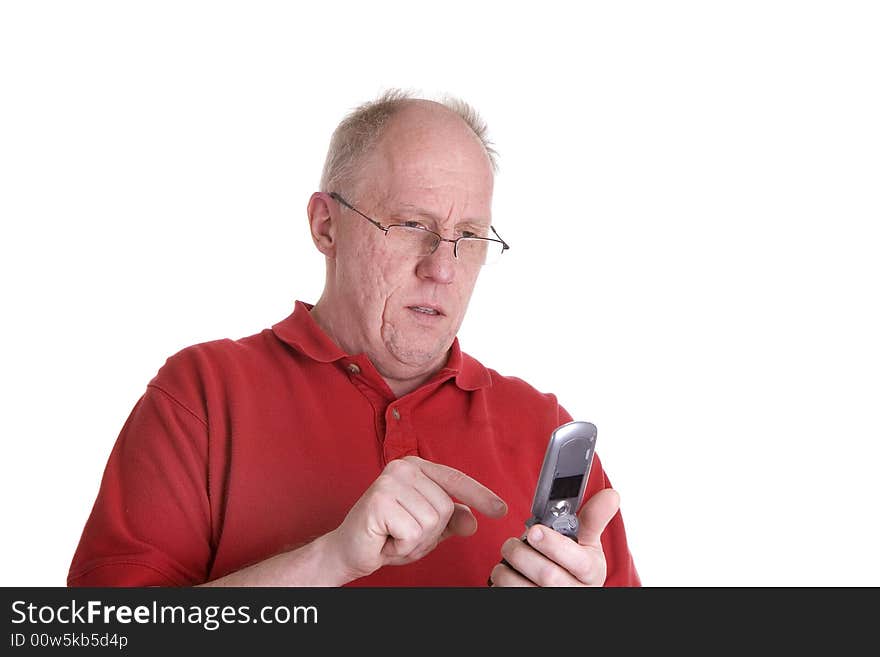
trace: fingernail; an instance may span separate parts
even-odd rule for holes
[[[529,534],[528,539],[530,543],[535,543],[540,542],[543,538],[543,533],[541,529],[536,526],[531,530]]]
[[[506,513],[507,509],[507,505],[503,500],[499,499],[497,499],[494,504],[496,508],[499,513]]]

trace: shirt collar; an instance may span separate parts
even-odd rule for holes
[[[306,356],[318,362],[328,363],[349,357],[320,327],[314,320],[310,313],[313,305],[297,300],[293,312],[285,319],[273,325],[272,330],[275,336]],[[461,351],[457,336],[452,344],[447,362],[441,372],[449,376],[454,376],[457,386],[462,389],[471,391],[491,385],[491,378],[487,369],[475,359]]]

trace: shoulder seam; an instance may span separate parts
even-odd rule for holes
[[[172,394],[157,384],[150,382],[147,387],[157,390],[189,414],[207,428],[208,424],[206,420],[202,418],[180,401]]]

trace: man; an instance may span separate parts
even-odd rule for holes
[[[326,261],[325,287],[314,307],[299,301],[290,317],[252,337],[193,345],[168,359],[131,413],[108,461],[101,488],[70,568],[68,585],[370,586],[460,586],[639,585],[618,507],[619,501],[596,456],[587,487],[577,542],[536,525],[521,539],[543,454],[551,431],[571,418],[552,395],[539,393],[520,379],[500,376],[461,351],[456,336],[483,263],[502,254],[507,246],[490,225],[495,158],[476,113],[458,100],[443,104],[392,92],[355,110],[334,132],[319,191],[307,203],[311,237]]]

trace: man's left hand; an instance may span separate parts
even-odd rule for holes
[[[603,586],[607,571],[605,558],[601,543],[601,534],[619,509],[619,494],[611,488],[599,491],[586,502],[578,515],[579,525],[576,542],[565,536],[543,525],[533,525],[525,535],[527,543],[518,538],[508,538],[502,546],[501,553],[508,566],[501,562],[493,568],[490,578],[492,586],[539,586],[544,587]]]

